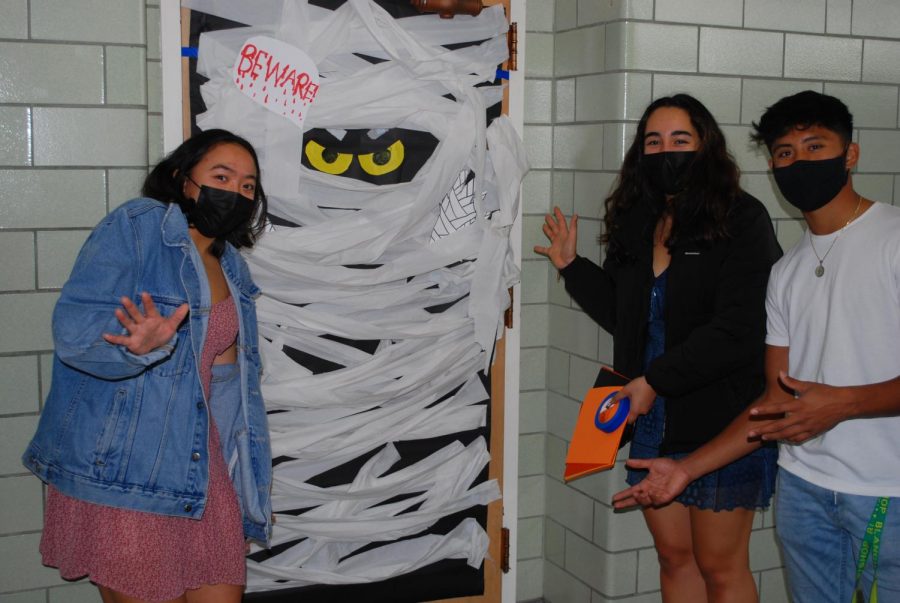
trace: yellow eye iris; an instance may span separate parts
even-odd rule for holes
[[[353,154],[341,153],[327,149],[313,140],[309,140],[305,147],[305,153],[310,165],[319,171],[333,175],[340,175],[347,171],[351,164],[353,158]]]
[[[398,140],[385,149],[372,153],[358,155],[359,164],[365,172],[373,176],[380,176],[396,170],[403,163],[404,157],[404,146],[402,141]]]

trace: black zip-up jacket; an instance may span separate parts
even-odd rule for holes
[[[652,267],[652,234],[659,215],[648,202],[639,202],[624,215],[616,238],[627,261],[607,257],[602,268],[581,256],[561,271],[567,290],[580,307],[614,337],[614,369],[632,379],[643,374],[655,391],[666,399],[666,425],[660,453],[690,452],[710,440],[764,391],[765,294],[770,267],[781,255],[769,215],[760,201],[745,193],[734,204],[726,220],[729,238],[712,244],[682,244],[670,250],[672,260],[668,268],[665,316],[665,352],[643,372],[643,357],[646,340],[650,293],[654,277]]]

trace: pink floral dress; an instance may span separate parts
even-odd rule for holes
[[[208,446],[209,454],[209,480],[206,506],[201,519],[166,516],[99,505],[72,498],[49,486],[45,514],[45,523],[40,548],[44,565],[58,567],[63,578],[71,580],[87,576],[92,582],[136,598],[151,601],[162,601],[179,597],[187,590],[205,585],[224,584],[244,585],[246,581],[245,548],[240,507],[221,452],[218,431],[210,413]],[[233,300],[229,297],[212,306],[201,361],[200,374],[209,404],[215,404],[215,399],[210,399],[214,359],[234,343],[238,330],[238,320]]]

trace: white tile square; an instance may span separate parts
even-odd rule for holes
[[[781,76],[784,38],[783,33],[702,27],[700,31],[699,60],[699,72],[706,73],[731,74],[745,76]]]
[[[40,407],[40,399],[38,369],[38,358],[32,354],[22,356],[10,356],[0,357],[0,414],[9,414],[32,413],[38,412]]]
[[[31,148],[29,144],[32,130],[30,108],[19,106],[0,106],[0,165],[9,166],[25,166],[30,165],[32,161]]]
[[[554,128],[553,145],[553,168],[560,169],[597,170],[602,168],[604,141],[604,126],[600,124],[584,124],[582,125],[562,125]]]
[[[656,0],[655,7],[655,20],[710,25],[741,27],[743,19],[743,0]]]
[[[148,101],[147,97],[148,77],[145,49],[139,47],[115,46],[107,46],[106,51],[106,81],[107,85],[106,104],[146,105]],[[160,63],[154,63],[157,72],[153,74],[157,81],[153,89],[155,93],[159,93],[158,81]],[[159,99],[152,101],[159,106]]]
[[[147,166],[147,129],[146,112],[141,109],[104,108],[77,108],[35,107],[34,112],[34,125],[33,129],[35,166]]]
[[[744,27],[750,29],[765,29],[782,30],[798,32],[824,33],[826,20],[826,0],[792,0],[788,3],[781,0],[744,0]]]
[[[852,35],[866,37],[898,38],[898,33],[897,25],[900,20],[900,4],[893,0],[857,0],[852,3]]]
[[[0,42],[0,103],[35,103],[100,104],[103,98],[103,47],[96,45],[47,44],[37,43]]]
[[[603,72],[606,34],[605,28],[601,25],[560,32],[554,35],[555,43],[553,56],[554,62],[554,75],[558,77]]]
[[[741,78],[683,75],[654,74],[653,79],[653,99],[680,93],[687,93],[696,98],[705,105],[720,125],[730,123],[735,124],[740,122],[741,90]]]
[[[63,2],[52,0],[31,0],[31,34],[33,38],[40,39],[133,44],[145,44],[145,12],[143,0],[82,0]]]
[[[0,5],[0,38],[19,39],[24,39],[28,37],[28,9],[27,0],[4,0]]]
[[[14,291],[31,290],[35,288],[35,257],[34,234],[30,232],[0,232],[0,256],[3,260],[0,264],[0,291]]]
[[[634,70],[692,72],[697,72],[698,43],[697,28],[692,26],[660,24],[641,22],[618,22],[607,25],[606,55],[605,70]]]
[[[864,82],[900,83],[900,42],[867,39],[864,43],[862,78]]]
[[[754,122],[758,122],[765,110],[782,98],[792,95],[805,90],[813,90],[817,92],[823,92],[823,86],[822,82],[806,81],[794,81],[770,79],[748,79],[743,80],[741,121],[744,125]]]
[[[847,105],[852,115],[855,128],[897,128],[898,101],[898,86],[864,85],[857,83],[837,83],[827,82],[824,88],[825,94],[837,97]]]
[[[850,38],[787,34],[785,41],[785,57],[784,76],[790,78],[859,81],[862,71],[863,40]]]
[[[578,77],[577,82],[576,107],[576,121],[584,121],[639,120],[644,110],[651,100],[651,75],[644,73],[609,73]]]

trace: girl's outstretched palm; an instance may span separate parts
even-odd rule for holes
[[[570,264],[576,257],[577,229],[577,214],[573,214],[571,221],[567,224],[565,217],[558,207],[554,207],[553,215],[547,213],[542,230],[550,241],[550,247],[535,246],[534,251],[549,258],[551,262],[557,270],[561,270]]]
[[[103,334],[103,338],[108,342],[117,345],[122,345],[132,353],[138,355],[143,355],[169,342],[175,333],[179,325],[187,315],[189,307],[187,303],[181,305],[168,317],[161,316],[148,292],[142,292],[141,297],[144,313],[139,309],[129,297],[123,295],[121,302],[124,309],[120,308],[115,310],[115,315],[128,332],[128,335],[121,335]]]

